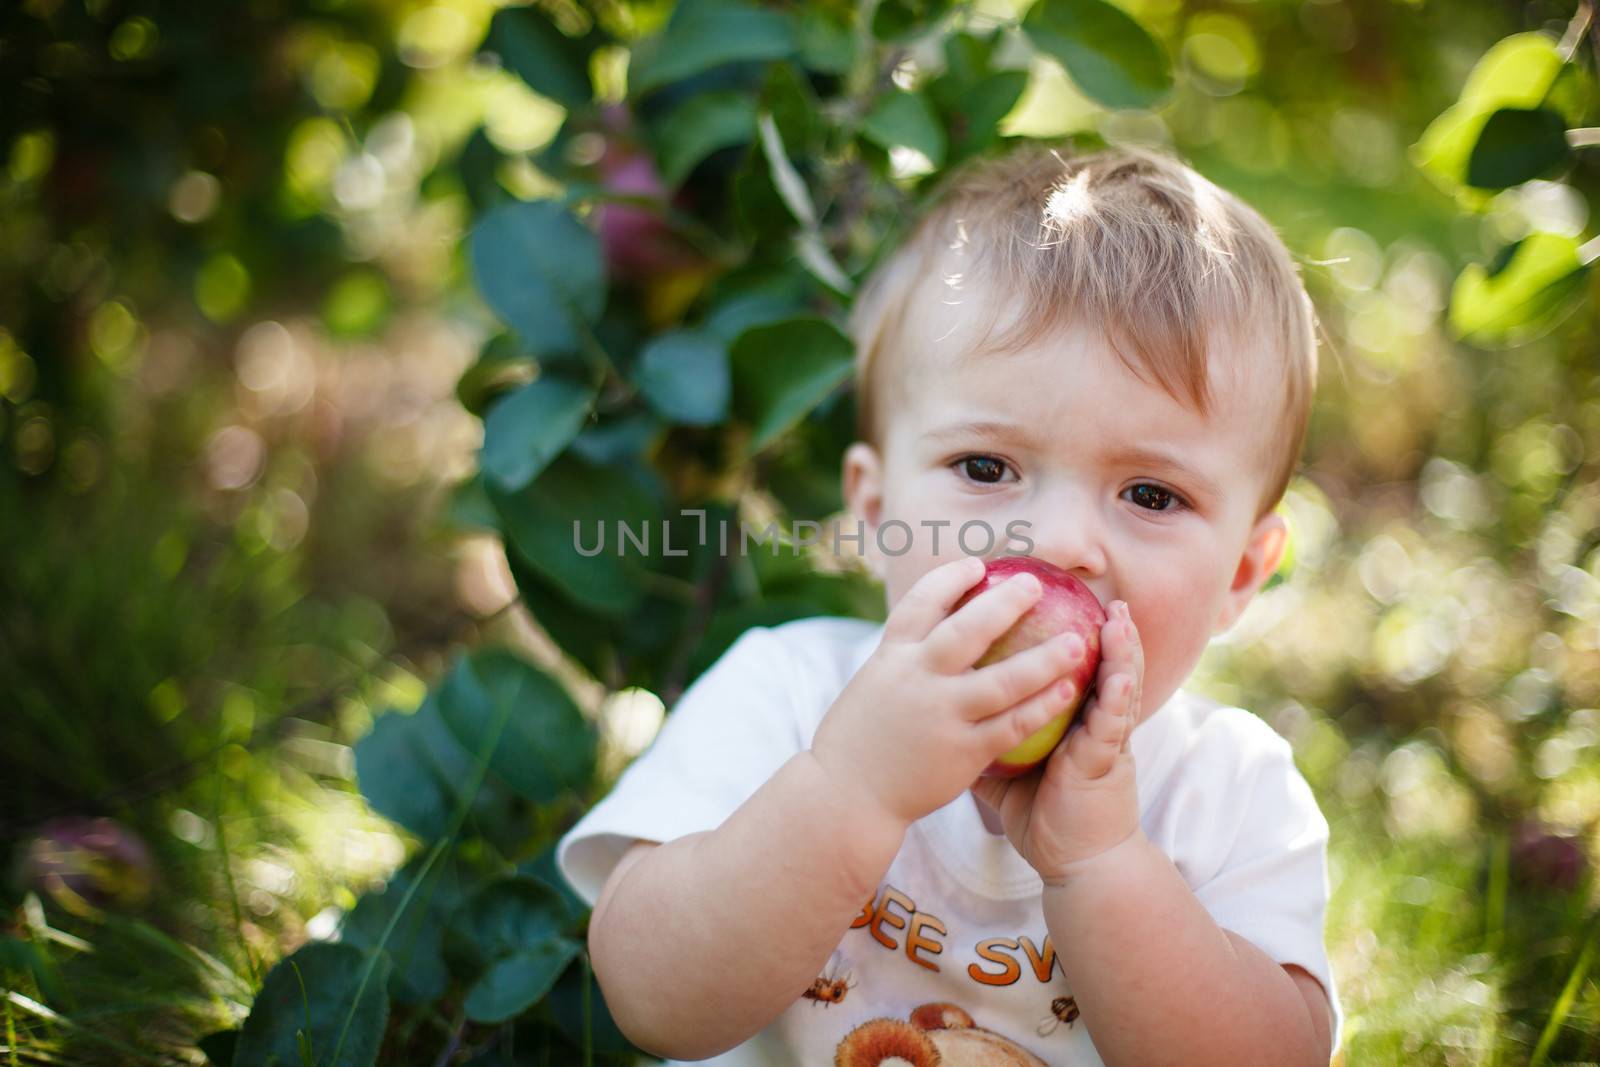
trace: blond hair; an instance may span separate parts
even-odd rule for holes
[[[1316,373],[1316,317],[1295,266],[1279,235],[1256,211],[1177,160],[1143,149],[1109,149],[1078,157],[1032,141],[1002,156],[970,160],[947,175],[905,241],[874,268],[851,311],[849,327],[856,346],[857,434],[881,450],[886,386],[899,384],[894,362],[905,357],[902,341],[913,293],[951,247],[971,248],[976,254],[964,275],[1018,301],[1020,313],[1000,336],[989,336],[1007,302],[992,300],[975,351],[1000,353],[1019,350],[1070,324],[1097,327],[1129,370],[1204,415],[1211,406],[1209,354],[1257,341],[1282,402],[1277,423],[1262,445],[1261,463],[1268,477],[1258,515],[1274,507],[1286,489],[1304,443]],[[1262,372],[1257,366],[1233,369],[1239,375]]]

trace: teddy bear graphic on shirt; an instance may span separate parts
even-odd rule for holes
[[[866,1021],[849,1032],[835,1048],[835,1067],[875,1067],[886,1062],[920,1067],[1048,1067],[1045,1061],[1005,1036],[976,1025],[971,1015],[959,1006],[945,1001],[920,1005],[910,1013],[909,1021],[881,1017]]]

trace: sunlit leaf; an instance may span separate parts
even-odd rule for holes
[[[1548,233],[1535,233],[1506,249],[1493,269],[1476,264],[1466,266],[1457,279],[1450,298],[1449,322],[1457,337],[1487,345],[1524,343],[1551,327],[1569,306],[1569,300],[1586,277],[1587,269],[1575,239]]]
[[[587,420],[597,392],[593,386],[548,373],[498,399],[489,409],[484,424],[484,440],[479,460],[487,480],[502,492],[514,492],[528,484],[577,436]]]
[[[233,1062],[258,1067],[300,1067],[302,1034],[318,1067],[366,1067],[376,1062],[389,1011],[387,958],[380,956],[368,975],[369,955],[354,946],[312,942],[277,964],[269,973],[239,1034]]]
[[[637,95],[726,63],[744,60],[778,59],[792,54],[797,46],[795,26],[788,14],[731,0],[685,0],[678,4],[664,32],[637,43],[628,66],[629,95]]]
[[[554,200],[509,203],[491,210],[473,230],[468,239],[474,277],[480,293],[499,318],[517,332],[529,353],[537,356],[549,351],[575,351],[581,347],[580,332],[601,318],[607,286],[600,244],[594,233],[575,218],[563,204]]]
[[[1104,0],[1037,0],[1024,18],[1022,29],[1036,48],[1060,62],[1079,89],[1088,96],[1111,108],[1149,108],[1163,99],[1172,89],[1173,82],[1169,59],[1159,43],[1132,17]]]
[[[1501,189],[1536,178],[1572,157],[1566,139],[1566,126],[1561,116],[1549,110],[1503,108],[1490,115],[1480,132],[1469,159],[1467,170],[1467,183],[1478,188]]]
[[[791,319],[746,330],[732,347],[735,410],[755,428],[751,448],[760,450],[797,421],[852,374],[855,350],[850,340],[827,320],[808,317]]]
[[[1502,109],[1551,109],[1569,123],[1579,122],[1587,95],[1587,76],[1562,60],[1555,41],[1540,32],[1513,35],[1496,43],[1475,65],[1456,103],[1435,118],[1410,151],[1416,164],[1443,186],[1453,191],[1467,184],[1470,158],[1490,117]],[[1463,190],[1467,203],[1480,207],[1487,199],[1480,193]]]

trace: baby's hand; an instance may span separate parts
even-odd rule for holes
[[[959,797],[989,763],[1046,724],[1071,692],[1072,681],[1063,677],[1085,654],[1083,641],[1067,633],[977,670],[973,663],[1036,602],[1043,590],[1033,575],[1019,575],[983,592],[953,613],[950,608],[986,572],[979,557],[963,557],[932,569],[913,585],[889,614],[880,644],[839,695],[818,728],[811,751],[839,787],[908,824]]]
[[[1097,673],[1095,694],[1040,772],[1014,779],[982,779],[972,787],[976,795],[999,814],[1013,845],[1049,885],[1063,884],[1074,871],[1140,832],[1134,761],[1128,741],[1139,720],[1143,669],[1142,646],[1125,602],[1114,601],[1101,633],[1102,658]]]

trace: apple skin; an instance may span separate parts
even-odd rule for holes
[[[1048,562],[1027,556],[1004,556],[986,560],[986,574],[956,602],[955,609],[992,587],[1020,573],[1031,573],[1041,581],[1043,594],[1012,627],[996,639],[974,667],[981,667],[997,662],[1064,632],[1076,632],[1084,643],[1086,654],[1070,675],[1076,687],[1076,697],[1063,703],[1060,714],[1017,746],[1002,755],[982,771],[982,777],[1016,777],[1031,771],[1046,759],[1061,740],[1086,699],[1100,660],[1100,630],[1108,618],[1102,604],[1081,580]]]

